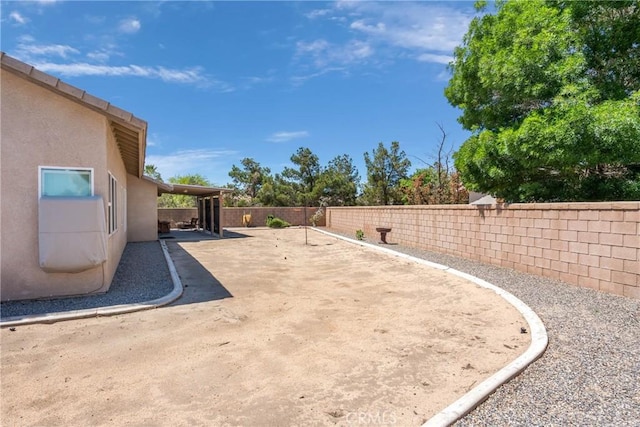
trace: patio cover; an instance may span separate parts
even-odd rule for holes
[[[158,196],[165,194],[172,194],[196,196],[199,200],[208,198],[212,199],[211,205],[212,213],[211,217],[213,223],[213,198],[222,198],[222,195],[226,192],[230,192],[233,191],[227,188],[211,187],[195,185],[168,183],[156,180],[147,176],[143,176],[142,178],[157,185],[158,191]],[[220,200],[220,210],[219,233],[220,237],[223,237],[222,209],[222,200]],[[213,224],[211,226],[211,234],[214,235]],[[198,215],[200,215],[200,207],[198,207]]]
[[[173,194],[188,195],[200,197],[213,196],[220,196],[224,193],[233,191],[227,188],[211,187],[204,186],[169,183],[157,180],[145,175],[141,179],[154,183],[158,189],[158,196],[165,194]]]
[[[159,186],[158,191],[163,193],[176,194],[188,195],[201,197],[212,196],[221,196],[225,192],[230,192],[231,190],[226,188],[210,187],[195,185],[178,184],[168,183],[172,187],[170,191],[163,190]]]

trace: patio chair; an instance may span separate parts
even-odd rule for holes
[[[184,229],[188,229],[197,228],[198,224],[198,219],[197,217],[195,218],[191,218],[191,221],[189,222],[181,222],[177,223],[178,228]]]

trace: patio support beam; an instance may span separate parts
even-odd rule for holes
[[[214,236],[215,213],[214,204],[213,194],[209,195],[210,201],[210,219],[211,235]]]
[[[223,217],[224,219],[223,210],[223,194],[221,191],[219,194],[219,237],[222,238],[224,237],[223,226]]]

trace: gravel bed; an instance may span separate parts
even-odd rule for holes
[[[51,299],[47,300],[13,301],[0,303],[0,314],[3,319],[7,317],[31,315],[61,312],[125,304],[146,302],[169,294],[173,288],[171,277],[159,242],[141,242],[137,243],[127,243],[108,293],[103,294],[79,297]]]
[[[608,294],[590,289],[572,286],[565,283],[448,255],[396,245],[385,245],[386,248],[445,265],[481,278],[510,292],[532,308],[544,322],[549,338],[549,345],[543,356],[531,365],[520,375],[504,385],[473,411],[454,425],[461,426],[640,426],[640,300]]]

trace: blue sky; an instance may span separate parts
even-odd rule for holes
[[[449,105],[443,94],[449,76],[446,66],[474,14],[473,2],[164,2],[1,1],[1,50],[106,100],[148,122],[147,163],[155,163],[164,178],[198,172],[218,186],[231,181],[227,173],[245,157],[251,157],[275,173],[290,165],[289,157],[301,146],[310,148],[325,166],[334,156],[349,154],[365,180],[364,152],[370,152],[381,142],[399,141],[415,167],[422,167],[434,154],[441,135],[435,122],[442,124],[447,133],[447,144],[456,148],[469,136],[456,121],[460,112]]]

